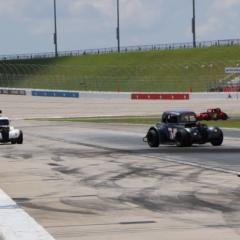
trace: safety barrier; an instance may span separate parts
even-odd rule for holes
[[[119,92],[93,92],[81,91],[80,94],[81,98],[93,98],[110,99],[131,99],[131,93]]]
[[[32,92],[32,96],[49,97],[57,97],[74,98],[79,98],[80,96],[79,92],[75,92],[59,91],[53,91],[37,90],[33,90]]]
[[[13,89],[0,89],[0,94],[13,95],[26,95],[26,91],[25,90]]]
[[[9,95],[22,95],[44,97],[50,97],[73,98],[87,98],[92,99],[90,98],[101,99],[116,99],[123,100],[121,99],[130,100],[185,100],[200,99],[198,100],[205,99],[235,99],[240,100],[240,92],[205,92],[183,93],[142,93],[120,92],[101,92],[79,91],[73,91],[51,90],[46,90],[40,89],[36,90],[32,89],[3,88],[0,88],[0,95],[4,94]]]
[[[240,99],[240,92],[228,92],[230,93],[224,92],[194,92],[196,93],[191,93],[190,95],[190,99]]]
[[[189,94],[187,93],[134,93],[131,95],[131,99],[134,100],[189,100]]]

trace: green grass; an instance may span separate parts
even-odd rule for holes
[[[64,57],[56,59],[43,59],[21,60],[5,62],[0,63],[0,85],[14,87],[53,89],[77,90],[116,91],[188,91],[190,87],[195,91],[207,91],[210,85],[215,83],[222,79],[226,78],[224,71],[225,66],[235,66],[240,63],[239,50],[240,52],[240,46],[228,46],[224,47],[214,47],[198,49],[185,49],[158,51],[123,53],[119,54],[87,55],[76,57]]]
[[[100,117],[96,118],[95,117],[91,118],[72,118],[54,119],[49,119],[47,120],[55,121],[74,122],[80,122],[97,123],[105,123],[124,124],[153,124],[159,121],[160,119],[161,118],[153,117]]]
[[[160,117],[152,116],[154,117],[91,117],[71,118],[61,118],[47,119],[45,120],[53,121],[74,122],[97,123],[104,123],[109,124],[107,123],[116,124],[146,124],[153,125],[160,121]],[[231,120],[223,121],[204,121],[201,123],[206,124],[209,126],[216,126],[226,128],[240,128],[240,119],[229,119]]]
[[[210,126],[211,124],[211,126],[215,126],[223,128],[240,128],[240,120],[233,119],[231,120],[232,119],[225,121],[210,121],[206,122],[208,121],[204,122],[204,123]]]

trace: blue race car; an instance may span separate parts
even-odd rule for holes
[[[197,117],[195,113],[190,111],[168,111],[163,113],[161,123],[158,123],[150,128],[145,138],[143,138],[143,141],[148,143],[149,146],[153,148],[157,147],[161,144],[174,144],[180,147],[189,147],[193,144],[203,144],[210,143],[214,146],[220,146],[223,142],[223,133],[221,129],[217,127],[210,127],[197,121]]]

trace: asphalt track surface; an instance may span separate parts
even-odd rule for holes
[[[163,145],[156,149],[151,149],[142,139],[150,126],[138,126],[130,125],[132,126],[109,124],[84,124],[68,123],[58,124],[54,130],[54,124],[51,123],[50,126],[54,132],[51,135],[50,130],[45,134],[36,134],[37,137],[49,140],[54,140],[65,143],[87,147],[92,147],[96,149],[111,151],[115,153],[123,153],[140,155],[149,158],[161,158],[164,156],[165,159],[172,160],[181,161],[186,164],[197,164],[211,168],[223,169],[225,171],[231,171],[240,172],[240,159],[239,155],[240,151],[240,130],[224,129],[225,141],[221,147],[214,147],[210,144],[202,145],[195,145],[190,148],[181,148],[174,146],[169,146]],[[61,127],[70,129],[68,133],[59,131],[55,131],[56,129]]]
[[[210,145],[196,146],[189,148],[180,148],[173,146],[161,146],[156,149],[151,149],[141,141],[149,126],[103,124],[71,123],[35,121],[15,121],[15,125],[23,130],[25,141],[23,145],[2,145],[0,154],[1,164],[0,176],[1,188],[9,195],[56,239],[115,239],[149,239],[153,240],[161,238],[168,239],[194,239],[225,239],[240,239],[240,180],[237,175],[240,170],[240,132],[235,130],[224,130],[225,138],[223,146],[214,148]]]
[[[210,145],[196,146],[189,148],[179,148],[172,146],[162,146],[157,149],[151,149],[141,141],[149,126],[141,126],[89,124],[34,121],[26,121],[22,119],[31,118],[101,116],[154,115],[168,109],[188,109],[200,112],[210,107],[220,107],[229,114],[239,115],[239,100],[227,99],[197,99],[189,101],[134,101],[119,99],[77,99],[45,98],[25,96],[0,96],[2,113],[13,120],[12,124],[24,131],[24,145],[0,145],[0,188],[41,225],[56,239],[65,240],[147,240],[181,240],[213,240],[233,240],[240,239],[240,178],[237,176],[240,170],[239,145],[239,131],[226,129],[224,145],[216,148]],[[3,226],[7,226],[7,232],[16,235],[16,227],[12,222],[5,222],[6,211],[0,203],[0,239],[9,239],[9,234],[2,236]],[[24,218],[18,221],[24,223]],[[32,240],[28,237],[22,240]]]

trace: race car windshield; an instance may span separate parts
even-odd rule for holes
[[[193,114],[184,114],[186,115],[182,115],[181,118],[181,122],[192,123],[192,122],[196,122],[197,120],[195,115]]]
[[[0,120],[0,126],[4,126],[9,125],[9,120],[5,119],[1,119],[3,120]]]

